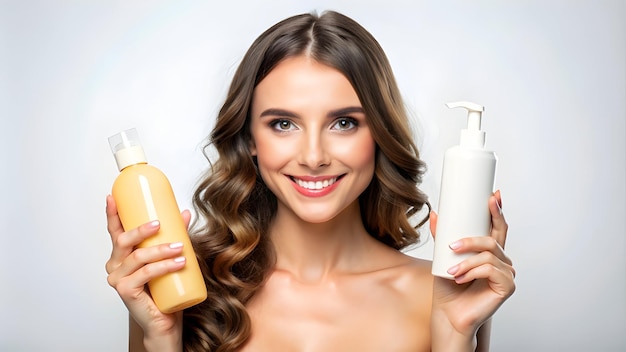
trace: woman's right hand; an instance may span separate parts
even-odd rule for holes
[[[185,264],[181,243],[164,244],[143,248],[136,248],[145,239],[156,234],[159,229],[158,221],[147,223],[128,231],[124,231],[119,217],[114,199],[109,195],[106,200],[107,227],[111,237],[113,247],[110,259],[106,262],[107,281],[117,292],[126,306],[136,323],[142,328],[144,335],[144,343],[148,344],[156,339],[167,338],[173,341],[180,341],[182,337],[182,312],[167,314],[160,312],[151,297],[146,285],[149,281],[162,275],[182,269]],[[181,214],[187,226],[191,217],[189,211],[185,211]]]

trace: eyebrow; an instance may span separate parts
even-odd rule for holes
[[[329,117],[336,117],[348,115],[354,113],[364,113],[364,111],[362,107],[358,106],[354,106],[352,107],[348,107],[335,110],[331,111],[326,115]]]
[[[358,106],[347,107],[338,109],[337,110],[333,110],[327,113],[327,117],[331,118],[336,117],[347,115],[354,113],[364,113],[363,107]],[[270,116],[285,117],[296,118],[299,116],[295,113],[287,110],[275,108],[271,108],[263,111],[258,117]]]

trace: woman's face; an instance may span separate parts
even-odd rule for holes
[[[264,181],[277,198],[279,212],[290,211],[306,222],[321,223],[332,219],[350,206],[358,206],[358,197],[368,186],[373,176],[375,164],[375,143],[370,132],[363,109],[356,93],[345,76],[335,69],[303,56],[285,59],[271,71],[255,88],[251,112],[252,154],[256,156],[260,173]]]

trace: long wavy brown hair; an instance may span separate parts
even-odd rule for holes
[[[425,169],[411,135],[405,108],[389,63],[381,47],[371,34],[353,20],[336,12],[328,11],[319,16],[315,14],[302,14],[281,21],[264,32],[254,41],[239,65],[206,147],[214,146],[219,155],[202,179],[192,199],[199,219],[193,226],[192,238],[208,290],[208,300],[184,311],[184,345],[186,351],[232,351],[241,347],[250,336],[251,324],[245,305],[263,282],[274,262],[273,248],[268,237],[268,230],[276,209],[277,200],[261,179],[250,151],[250,110],[253,92],[257,84],[285,58],[306,55],[343,73],[351,83],[361,102],[372,134],[377,146],[374,178],[359,199],[363,222],[370,235],[392,248],[401,249],[419,240],[418,229],[426,219],[414,226],[411,219],[425,204],[429,207],[426,196],[417,188]]]

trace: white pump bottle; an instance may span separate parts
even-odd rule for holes
[[[432,270],[433,275],[450,279],[454,278],[446,271],[474,253],[457,254],[450,248],[450,244],[464,237],[485,236],[489,235],[491,227],[491,218],[488,206],[488,200],[494,191],[497,157],[495,153],[484,149],[485,139],[485,132],[481,130],[481,117],[484,107],[470,102],[461,101],[447,104],[448,108],[462,107],[468,110],[468,128],[461,131],[460,144],[447,150],[444,156],[434,251]]]

